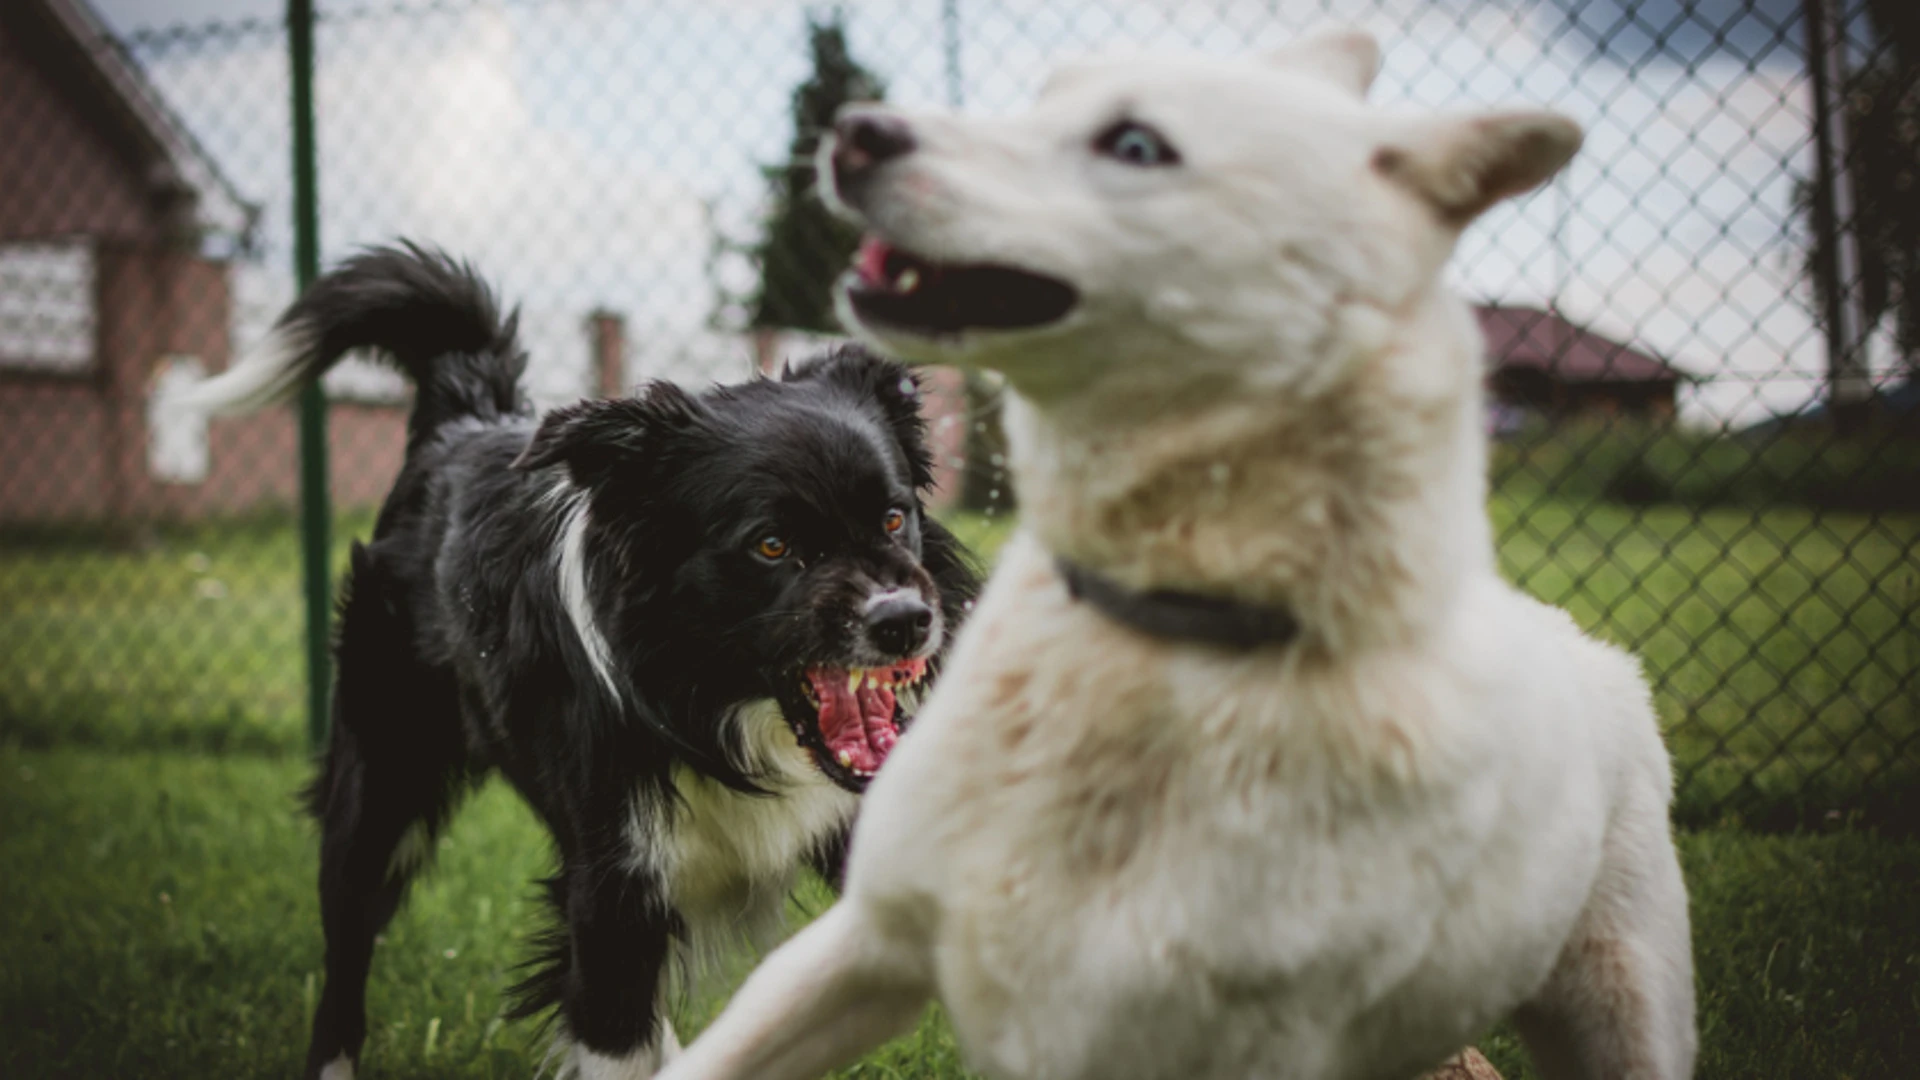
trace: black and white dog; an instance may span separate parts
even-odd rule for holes
[[[184,406],[235,412],[283,398],[353,349],[375,349],[416,385],[405,462],[367,545],[355,544],[338,622],[332,738],[309,798],[323,829],[320,887],[326,942],[326,982],[313,1024],[306,1075],[332,1080],[351,1078],[365,1035],[364,992],[373,945],[463,794],[497,768],[552,831],[561,866],[548,885],[559,923],[518,999],[519,1016],[558,1006],[569,1072],[586,1077],[647,1077],[678,1047],[662,1008],[663,978],[692,951],[775,924],[798,868],[810,861],[832,875],[861,790],[891,748],[978,582],[958,541],[921,509],[931,476],[915,380],[905,368],[849,347],[770,379],[691,394],[663,382],[630,399],[584,401],[536,418],[521,392],[525,356],[486,284],[446,256],[412,247],[370,250],[325,277],[283,315],[268,347],[182,397]]]

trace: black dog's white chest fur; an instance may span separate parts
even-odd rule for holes
[[[667,970],[775,925],[795,876],[808,863],[833,878],[860,791],[891,747],[978,582],[956,540],[921,510],[931,476],[915,381],[904,368],[852,349],[825,355],[782,376],[695,395],[658,383],[636,398],[581,402],[536,419],[520,392],[525,357],[483,282],[443,256],[412,249],[371,251],[324,278],[283,317],[266,349],[193,393],[198,408],[233,411],[282,398],[355,348],[377,350],[415,383],[407,457],[367,544],[355,545],[338,621],[333,736],[308,800],[323,829],[320,879],[328,967],[305,1070],[309,1077],[351,1077],[365,1033],[364,992],[374,941],[463,795],[496,771],[523,796],[552,834],[560,866],[547,885],[557,923],[517,992],[516,1016],[558,1009],[574,1074],[646,1075],[675,1045],[660,1002]]]
[[[683,766],[673,771],[673,790],[679,801],[675,813],[661,814],[650,788],[635,792],[636,810],[628,829],[629,857],[662,879],[675,909],[685,913],[694,959],[701,962],[742,935],[753,938],[775,927],[798,868],[809,855],[839,838],[852,821],[859,798],[826,779],[794,741],[777,704],[769,699],[738,706],[731,718],[773,797],[738,792]]]

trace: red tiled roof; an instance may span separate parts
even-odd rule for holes
[[[1553,313],[1533,307],[1502,305],[1479,305],[1474,309],[1486,340],[1487,353],[1496,368],[1538,368],[1569,382],[1666,382],[1684,379],[1684,373],[1663,361],[1570,322]]]

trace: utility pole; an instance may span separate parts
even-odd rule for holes
[[[944,67],[947,103],[948,107],[957,110],[963,105],[963,90],[960,47],[960,27],[957,0],[942,0],[942,11]]]
[[[1814,223],[1818,237],[1816,274],[1828,284],[1822,297],[1827,356],[1827,404],[1834,426],[1843,434],[1857,431],[1864,425],[1872,391],[1865,346],[1865,320],[1862,313],[1861,263],[1850,173],[1850,137],[1844,96],[1847,76],[1845,25],[1839,10],[1842,0],[1802,0],[1811,88],[1817,162]]]
[[[964,509],[985,511],[991,514],[1008,505],[1011,491],[1005,472],[997,390],[982,373],[970,370],[963,373],[964,408],[963,471],[959,479],[958,505]],[[961,27],[957,0],[942,0],[942,38],[947,107],[956,111],[964,105],[964,88],[961,61]]]

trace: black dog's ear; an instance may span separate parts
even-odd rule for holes
[[[697,425],[703,413],[700,404],[677,385],[662,381],[652,382],[635,398],[585,400],[549,411],[512,467],[529,471],[564,464],[575,481],[585,487],[597,486],[620,464],[646,456],[657,445],[661,434]]]
[[[907,461],[915,489],[925,490],[933,484],[932,454],[928,446],[926,424],[921,412],[925,390],[918,374],[905,365],[878,356],[857,345],[848,345],[784,371],[781,377],[785,383],[818,379],[831,381],[878,403]]]

